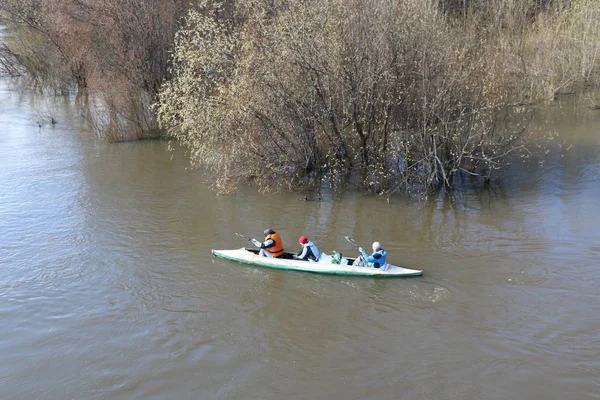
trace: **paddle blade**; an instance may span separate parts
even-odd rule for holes
[[[359,246],[358,246],[356,242],[350,237],[349,236],[345,236],[345,239],[355,246],[357,248],[361,247]]]
[[[240,234],[236,232],[235,234],[239,237],[240,237],[249,241],[253,240],[250,237]]]

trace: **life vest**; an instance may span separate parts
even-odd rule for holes
[[[273,239],[275,243],[274,245],[265,249],[270,252],[273,257],[281,257],[284,253],[284,249],[282,241],[280,235],[277,233],[272,233],[274,234],[270,234],[265,237],[265,242],[269,240],[269,239]]]
[[[386,263],[386,260],[387,252],[384,248],[379,251],[375,252],[371,255],[367,255],[363,250],[362,254],[364,259],[368,264],[369,267],[374,268],[379,268],[383,267]]]
[[[382,267],[386,264],[386,260],[387,252],[384,248],[379,251],[375,252],[370,256],[369,256],[367,260],[369,263],[371,267],[371,264],[373,268],[378,268]]]

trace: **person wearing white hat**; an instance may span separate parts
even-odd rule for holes
[[[383,249],[380,243],[376,241],[372,245],[373,252],[371,255],[367,255],[364,251],[362,247],[359,247],[359,251],[361,252],[363,260],[367,263],[369,267],[374,268],[380,268],[385,266],[386,262],[387,250]]]

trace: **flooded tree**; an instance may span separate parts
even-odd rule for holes
[[[462,173],[490,178],[508,156],[515,153],[527,154],[527,135],[521,124],[508,124],[505,115],[518,112],[509,105],[520,102],[512,58],[490,45],[490,35],[486,32],[468,31],[451,24],[433,1],[363,1],[325,2],[304,0],[297,2],[281,2],[271,8],[252,1],[241,1],[236,4],[240,23],[234,27],[214,17],[216,10],[208,8],[190,12],[186,26],[178,33],[174,58],[175,74],[161,92],[157,109],[160,124],[174,137],[189,147],[195,164],[213,171],[219,190],[233,189],[239,181],[250,181],[263,190],[292,188],[306,184],[307,178],[337,177],[357,172],[363,185],[375,192],[394,190],[430,189],[444,185],[452,188],[456,174]]]
[[[76,92],[94,131],[112,140],[139,139],[165,132],[188,147],[194,164],[212,171],[217,190],[229,191],[241,182],[250,182],[264,190],[289,190],[325,182],[338,185],[350,176],[372,192],[383,193],[453,187],[460,174],[490,180],[513,157],[528,157],[540,143],[533,141],[525,125],[533,104],[598,83],[597,55],[600,50],[600,3],[592,0],[499,0],[495,1],[417,0],[385,1],[247,0],[225,1],[141,0],[5,0],[0,3],[0,18],[15,34],[0,45],[0,64],[7,74],[24,74],[36,84]]]
[[[4,0],[0,6],[0,15],[13,33],[9,40],[3,42],[0,58],[13,75],[26,71],[28,79],[38,87],[49,87],[62,91],[77,90],[84,112],[97,133],[112,140],[119,140],[146,137],[156,131],[156,121],[149,108],[159,87],[169,76],[169,53],[172,49],[175,32],[179,26],[179,19],[189,7],[189,2],[176,0]]]

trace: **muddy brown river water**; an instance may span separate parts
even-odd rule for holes
[[[218,196],[211,192],[198,171],[189,170],[184,151],[168,152],[164,140],[111,144],[94,139],[69,101],[52,101],[13,91],[6,80],[0,80],[0,399],[373,399],[600,399],[600,112],[553,105],[539,128],[555,130],[574,145],[568,153],[551,157],[544,166],[516,164],[509,174],[488,188],[465,188],[454,203],[438,197],[423,202],[393,197],[390,202],[360,193],[325,194],[321,201],[302,201],[298,194],[261,195],[247,188],[232,196]],[[234,232],[260,237],[266,226],[278,230],[289,248],[296,249],[298,236],[306,234],[324,251],[354,252],[343,236],[351,236],[365,248],[375,239],[383,242],[392,263],[425,270],[423,277],[390,280],[330,276],[264,269],[211,258],[211,248],[235,248],[246,245]],[[52,127],[45,116],[52,115],[60,122]]]

